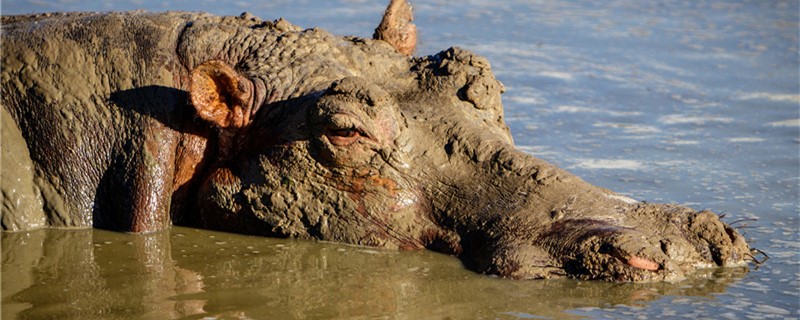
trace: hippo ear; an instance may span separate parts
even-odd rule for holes
[[[412,23],[413,19],[412,9],[407,0],[391,0],[389,5],[384,14],[382,21],[376,29],[373,38],[377,40],[382,40],[387,42],[393,46],[397,52],[406,55],[410,55],[415,51],[417,38],[416,30],[416,26]]]
[[[191,101],[200,117],[222,128],[241,128],[249,124],[249,103],[252,97],[251,83],[226,63],[212,59],[198,66],[191,72],[190,89]]]

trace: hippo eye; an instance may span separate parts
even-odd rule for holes
[[[354,129],[340,129],[336,130],[329,130],[329,135],[333,136],[349,138],[359,135],[358,131]]]
[[[335,145],[340,146],[346,146],[351,144],[358,140],[362,135],[360,131],[356,129],[352,128],[346,129],[327,129],[325,134],[330,142]]]

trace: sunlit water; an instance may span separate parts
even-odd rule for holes
[[[420,37],[419,55],[433,54],[450,46],[463,46],[488,57],[498,78],[505,84],[506,116],[517,144],[526,151],[562,166],[591,182],[645,201],[679,203],[727,214],[725,220],[739,226],[751,243],[771,257],[763,266],[743,270],[710,270],[683,282],[634,285],[570,281],[512,281],[478,275],[463,269],[458,259],[430,252],[391,252],[331,244],[250,237],[182,228],[146,237],[102,231],[45,231],[2,235],[2,318],[103,318],[350,318],[354,317],[443,318],[683,317],[688,318],[800,318],[800,203],[800,97],[798,79],[798,1],[780,1],[600,1],[414,1]],[[337,34],[370,36],[381,15],[385,1],[199,1],[2,1],[2,14],[50,11],[187,10],[236,15],[245,10],[266,19],[282,17],[304,27],[319,26]]]

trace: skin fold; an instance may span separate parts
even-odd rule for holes
[[[49,14],[3,17],[2,95],[3,231],[18,231],[44,227],[101,228],[131,232],[154,232],[176,224],[266,236],[304,238],[402,250],[429,249],[455,255],[474,271],[520,279],[563,277],[625,281],[679,280],[695,268],[745,265],[751,251],[741,235],[709,211],[698,212],[682,206],[639,202],[588,183],[563,170],[516,149],[503,115],[502,84],[495,79],[487,59],[455,47],[430,56],[413,57],[416,35],[408,2],[393,0],[372,39],[334,36],[321,29],[302,29],[284,20],[263,21],[246,13],[239,17],[221,17],[199,13],[165,13]]]

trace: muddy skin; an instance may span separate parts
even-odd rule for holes
[[[707,211],[697,212],[682,206],[642,203],[590,184],[546,162],[515,149],[503,117],[502,86],[494,77],[487,59],[455,47],[430,56],[409,58],[416,36],[407,2],[393,0],[373,39],[334,36],[320,29],[302,29],[284,20],[263,21],[248,14],[233,18],[191,13],[53,14],[3,17],[2,97],[3,128],[3,169],[3,231],[29,230],[46,226],[79,228],[94,227],[132,232],[152,232],[177,224],[259,235],[322,240],[402,250],[427,248],[455,255],[474,271],[521,279],[564,277],[626,281],[678,280],[695,268],[745,265],[751,250],[738,232]]]

